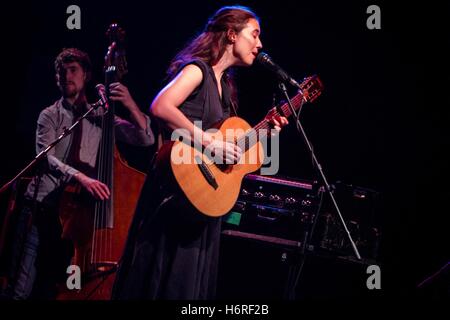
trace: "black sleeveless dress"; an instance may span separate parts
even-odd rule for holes
[[[221,224],[221,219],[208,217],[196,211],[181,194],[166,190],[163,182],[155,170],[151,170],[148,175],[141,194],[128,238],[126,247],[119,266],[112,294],[112,299],[152,299],[185,300],[211,299],[215,298]],[[222,78],[222,100],[219,94],[215,76],[211,67],[203,61],[195,60],[186,64],[196,64],[203,72],[203,81],[179,108],[192,122],[202,120],[203,131],[216,123],[229,117],[231,102],[230,89]]]

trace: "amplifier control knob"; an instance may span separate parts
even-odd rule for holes
[[[285,202],[288,204],[293,204],[297,203],[297,200],[295,198],[291,197],[287,198],[286,197]]]
[[[254,195],[254,197],[259,199],[264,197],[264,193],[260,192],[255,192]]]
[[[280,201],[281,199],[281,197],[275,194],[276,195],[270,195],[269,198],[270,201]]]

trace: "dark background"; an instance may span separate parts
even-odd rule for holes
[[[308,75],[319,74],[324,84],[323,94],[315,103],[304,106],[302,113],[302,122],[330,182],[339,181],[376,190],[382,194],[382,209],[379,213],[383,231],[382,256],[382,293],[388,297],[417,295],[416,285],[428,275],[438,270],[449,258],[447,225],[448,171],[448,138],[449,100],[446,90],[449,82],[448,45],[448,4],[399,2],[395,5],[379,1],[279,1],[243,1],[239,3],[253,9],[260,17],[264,50],[289,73],[299,80]],[[95,100],[93,85],[102,81],[102,66],[108,43],[105,32],[110,22],[117,21],[127,32],[127,55],[129,72],[124,81],[143,111],[147,111],[151,101],[164,84],[165,72],[171,58],[196,34],[201,31],[208,18],[221,6],[237,4],[229,1],[148,2],[129,1],[54,1],[22,2],[5,6],[2,19],[2,107],[0,133],[1,154],[0,184],[4,184],[33,158],[35,125],[39,112],[60,97],[54,79],[53,60],[63,47],[77,47],[89,53],[94,65],[94,75],[89,92],[91,100]],[[274,94],[279,99],[275,78],[259,65],[237,71],[240,103],[240,116],[255,125],[271,106]],[[318,180],[303,142],[292,124],[281,132],[280,175],[303,179]],[[145,171],[155,149],[151,148],[126,148],[130,163]],[[66,7],[75,3],[81,7],[81,30],[67,30],[66,25]],[[372,3],[381,7],[381,30],[370,30],[366,28],[367,8]]]

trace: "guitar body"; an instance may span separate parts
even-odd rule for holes
[[[229,165],[225,164],[215,164],[212,159],[199,150],[181,141],[176,141],[163,145],[158,156],[158,164],[165,167],[163,170],[167,172],[167,164],[170,164],[170,170],[176,182],[192,205],[201,212],[209,216],[218,217],[223,215],[230,211],[235,203],[238,197],[242,180],[245,175],[259,169],[263,163],[264,155],[263,146],[259,141],[250,148],[242,155],[241,160],[238,164]],[[238,117],[231,117],[224,121],[213,136],[218,139],[225,139],[228,141],[235,141],[240,137],[244,135],[247,131],[252,129],[250,125],[242,119]],[[217,184],[216,188],[206,179],[201,167],[202,165],[207,168]]]

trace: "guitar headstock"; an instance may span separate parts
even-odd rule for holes
[[[109,43],[110,43],[105,59],[104,71],[106,72],[112,68],[114,68],[115,73],[116,81],[120,81],[120,80],[128,71],[124,44],[125,40],[125,32],[118,24],[114,23],[109,26],[106,35],[109,39]]]
[[[303,93],[303,99],[307,102],[312,102],[319,97],[322,92],[323,86],[322,82],[321,81],[317,75],[312,75],[314,76],[307,77],[304,79],[300,85],[301,89]]]

